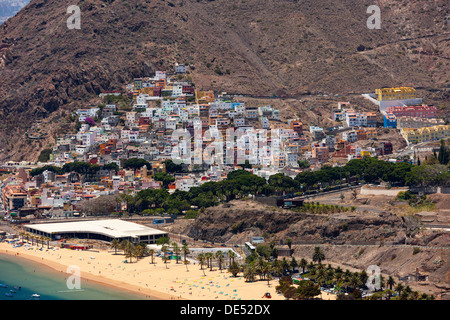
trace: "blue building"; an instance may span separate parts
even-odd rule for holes
[[[396,128],[397,126],[397,120],[395,115],[391,113],[388,113],[384,115],[383,118],[384,127],[387,128]]]

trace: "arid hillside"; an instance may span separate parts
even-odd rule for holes
[[[449,40],[447,2],[443,0],[430,1],[388,0],[363,1],[251,0],[170,0],[86,0],[79,3],[81,11],[81,30],[68,30],[66,23],[68,6],[75,4],[68,0],[32,0],[26,7],[0,27],[0,160],[23,159],[52,143],[55,133],[68,126],[65,120],[70,110],[93,102],[102,90],[120,89],[134,77],[150,75],[157,70],[171,70],[176,62],[190,65],[190,75],[198,88],[266,96],[281,95],[298,98],[306,94],[346,95],[371,91],[378,87],[410,85],[419,88],[444,108],[448,102]],[[38,119],[44,119],[42,129],[48,136],[36,143],[23,138],[26,130]],[[367,29],[367,6],[377,4],[381,10],[381,29]]]

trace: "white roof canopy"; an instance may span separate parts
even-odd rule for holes
[[[111,219],[107,220],[82,221],[72,222],[51,223],[35,224],[29,224],[24,227],[50,234],[67,233],[91,233],[100,234],[114,238],[135,237],[151,235],[160,235],[168,233],[159,230],[135,223],[116,219]]]

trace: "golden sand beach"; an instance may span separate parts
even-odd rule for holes
[[[11,244],[3,242],[0,246],[0,253],[15,255],[44,264],[60,272],[67,273],[68,277],[72,275],[67,267],[72,266],[78,267],[81,273],[81,287],[84,281],[92,281],[140,294],[147,298],[168,300],[172,299],[187,300],[263,300],[266,292],[271,294],[270,300],[285,300],[283,296],[277,293],[275,288],[279,281],[273,280],[269,282],[265,281],[246,282],[243,277],[234,277],[226,271],[215,268],[211,271],[203,265],[203,271],[198,264],[190,264],[186,266],[180,260],[178,264],[173,259],[165,263],[158,257],[153,257],[154,264],[151,257],[145,257],[138,260],[134,259],[132,263],[125,263],[125,256],[119,253],[115,254],[113,250],[87,251],[82,251],[49,247],[44,246],[40,251],[41,246],[28,247],[24,246],[15,248]],[[323,291],[322,298],[326,300],[335,300],[335,296]]]

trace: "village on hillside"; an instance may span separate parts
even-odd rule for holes
[[[351,102],[339,102],[332,115],[336,125],[328,129],[305,123],[300,119],[280,120],[280,112],[270,105],[250,106],[224,93],[197,90],[187,74],[187,66],[176,64],[172,72],[156,71],[153,77],[136,78],[121,91],[102,92],[103,104],[76,110],[73,115],[79,132],[56,137],[56,145],[46,151],[46,162],[32,163],[6,163],[0,168],[5,175],[1,187],[3,207],[1,215],[12,218],[30,215],[64,216],[79,214],[78,202],[106,195],[122,193],[134,195],[141,190],[166,188],[171,194],[177,190],[186,191],[210,181],[226,180],[228,172],[238,169],[245,169],[265,179],[280,173],[293,178],[301,172],[318,170],[324,166],[341,166],[353,159],[372,157],[395,163],[403,161],[414,164],[426,159],[420,156],[421,152],[430,153],[439,149],[439,141],[450,137],[450,126],[436,116],[436,107],[423,104],[413,88],[382,88],[364,96],[377,105],[384,121],[380,123],[375,112],[356,112]],[[387,128],[396,128],[404,139],[407,146],[406,150],[395,150],[390,140],[378,141],[377,133]],[[176,133],[187,136],[183,141]]]

